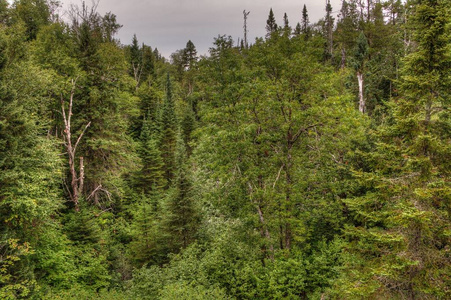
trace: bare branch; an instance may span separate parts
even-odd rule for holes
[[[87,129],[91,124],[91,122],[88,122],[88,123],[85,127],[82,132],[79,136],[74,146],[73,153],[74,151],[74,155],[75,154],[77,147],[80,141]]]
[[[281,172],[283,169],[285,165],[286,164],[282,164],[281,168],[279,169],[278,174],[275,181],[274,181],[273,185],[273,189],[275,188],[276,184],[280,177],[281,173]]]

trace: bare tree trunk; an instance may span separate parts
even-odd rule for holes
[[[75,158],[77,148],[82,137],[89,126],[90,126],[91,122],[87,124],[82,132],[79,136],[74,144],[72,143],[71,120],[72,115],[73,101],[77,79],[72,80],[72,88],[70,96],[69,105],[67,114],[66,115],[65,102],[61,98],[62,112],[64,123],[64,129],[63,133],[64,139],[64,143],[68,157],[69,168],[71,179],[71,186],[69,192],[71,200],[74,204],[76,211],[79,211],[79,197],[83,190],[84,180],[84,162],[83,157],[79,157],[79,170],[80,174],[78,176],[75,166],[76,163]]]
[[[245,11],[247,10],[243,10],[244,22],[244,27],[243,25],[244,33],[244,45],[245,49],[248,49],[248,45],[247,32],[248,32],[247,27],[247,18],[250,13],[250,11],[248,12]]]
[[[357,71],[357,75],[359,88],[359,111],[364,114],[366,107],[364,96],[364,81],[363,74],[359,71]]]
[[[260,222],[262,223],[264,235],[270,244],[269,246],[270,248],[270,256],[271,260],[274,260],[274,247],[271,241],[271,236],[267,226],[266,226],[264,217],[260,205],[256,205],[257,210],[259,215]]]

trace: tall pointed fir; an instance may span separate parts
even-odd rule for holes
[[[175,155],[176,143],[177,121],[175,113],[175,106],[173,98],[172,83],[169,74],[167,74],[166,91],[166,97],[162,109],[160,118],[161,134],[160,147],[163,159],[164,167],[164,176],[166,181],[166,188],[168,188],[172,182],[174,178],[175,168]]]
[[[284,36],[285,36],[289,37],[291,34],[291,27],[289,26],[289,22],[288,17],[286,13],[284,13],[284,18],[283,16],[284,23],[283,32]]]
[[[355,221],[346,231],[349,241],[347,248],[351,256],[347,263],[347,279],[337,282],[346,298],[417,299],[451,299],[451,271],[450,267],[451,229],[450,213],[451,207],[451,117],[449,109],[451,84],[449,73],[451,67],[450,11],[447,1],[434,0],[413,1],[413,14],[409,22],[414,31],[415,51],[405,58],[400,85],[400,96],[392,102],[393,119],[373,136],[375,148],[371,153],[362,154],[365,164],[354,173],[361,185],[360,196],[346,201]]]
[[[332,60],[333,52],[333,36],[334,22],[334,18],[332,15],[333,10],[329,0],[327,0],[326,3],[326,15],[324,21],[324,25],[323,34],[326,41],[325,54],[326,61],[327,60]]]
[[[147,194],[153,191],[158,191],[166,185],[164,174],[164,164],[161,152],[158,146],[158,142],[156,129],[152,125],[152,119],[148,115],[143,123],[143,127],[141,131],[140,142],[141,140],[140,153],[142,165],[137,177],[137,185],[142,193]]]
[[[270,10],[266,24],[266,38],[270,38],[273,34],[277,32],[278,28],[272,8]]]
[[[189,172],[186,149],[181,133],[177,134],[176,165],[175,181],[172,189],[169,193],[166,205],[165,227],[167,235],[171,237],[169,243],[171,245],[172,251],[177,252],[182,248],[186,248],[194,239],[197,226],[197,211],[195,207],[193,191],[193,186]]]
[[[305,4],[304,4],[302,12],[301,29],[301,33],[304,34],[306,40],[309,36],[310,35],[309,18],[307,8]]]

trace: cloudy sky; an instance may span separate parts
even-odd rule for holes
[[[117,15],[118,22],[124,26],[117,35],[123,44],[129,44],[135,32],[138,40],[158,49],[166,57],[177,50],[185,47],[187,41],[191,40],[195,45],[199,54],[206,54],[211,46],[214,38],[221,34],[231,35],[235,41],[243,36],[243,10],[250,11],[248,18],[248,40],[252,41],[257,37],[264,36],[267,17],[271,6],[275,14],[276,20],[280,26],[283,22],[283,13],[287,13],[290,24],[293,28],[301,19],[302,8],[305,3],[309,13],[310,22],[314,23],[324,16],[325,0],[100,0],[98,10],[102,14],[109,11]],[[334,12],[338,12],[341,5],[341,0],[331,0]],[[82,0],[62,0],[65,7],[71,2],[80,4]],[[87,4],[91,4],[91,0],[86,0]]]

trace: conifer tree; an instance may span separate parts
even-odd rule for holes
[[[272,35],[273,34],[278,31],[278,26],[276,22],[274,14],[272,8],[271,8],[269,13],[268,18],[266,22],[266,38],[270,38]]]
[[[190,39],[187,43],[183,53],[183,60],[185,65],[185,69],[188,70],[194,67],[198,59],[197,55],[197,51],[195,46]]]
[[[159,149],[156,129],[152,126],[150,117],[149,116],[144,120],[140,138],[141,142],[140,154],[142,161],[142,167],[137,178],[137,185],[139,186],[142,193],[148,194],[152,191],[157,191],[165,186],[164,169],[164,165],[161,153]]]
[[[134,78],[138,87],[140,79],[142,71],[142,55],[141,50],[138,43],[138,39],[137,38],[135,33],[132,40],[132,44],[130,47],[130,67],[131,65],[130,73]]]
[[[298,22],[296,25],[295,29],[294,30],[293,34],[296,36],[300,35],[302,32],[302,28],[300,23]]]
[[[410,20],[414,33],[416,50],[405,58],[400,85],[400,95],[392,102],[393,116],[391,122],[381,127],[372,138],[375,142],[375,151],[363,155],[365,166],[357,170],[355,174],[361,186],[361,196],[346,201],[356,222],[346,230],[350,243],[348,247],[352,256],[348,262],[346,280],[338,282],[342,285],[341,291],[352,298],[356,296],[366,298],[374,297],[419,299],[432,298],[450,298],[450,259],[448,254],[451,243],[448,233],[451,224],[449,219],[451,186],[450,181],[451,133],[450,114],[448,109],[451,84],[449,74],[451,63],[449,21],[449,7],[445,1],[428,0],[413,2],[413,15]]]
[[[189,172],[186,149],[181,133],[179,133],[177,137],[177,147],[175,156],[176,160],[176,172],[174,185],[172,191],[170,191],[166,206],[167,212],[165,223],[167,234],[170,238],[169,244],[171,244],[171,248],[176,252],[181,248],[185,248],[193,241],[197,225],[197,213],[194,202],[193,187]]]
[[[325,55],[326,60],[332,60],[333,52],[333,37],[334,21],[334,17],[332,16],[332,12],[333,10],[329,0],[327,0],[326,3],[326,15],[324,21],[324,27],[323,34],[326,40],[326,44]]]
[[[284,22],[283,33],[285,36],[289,37],[291,33],[291,27],[289,26],[289,22],[288,17],[286,13],[284,13],[284,17],[283,18]]]
[[[302,23],[301,27],[301,31],[306,37],[306,39],[309,35],[310,34],[309,21],[308,13],[306,5],[304,4],[302,12],[302,18],[301,23]]]
[[[171,80],[169,74],[167,74],[166,89],[166,97],[162,108],[160,120],[161,128],[160,147],[163,159],[165,176],[167,183],[166,187],[168,188],[172,182],[174,178],[175,170],[175,157],[176,143],[177,121],[175,113],[175,107],[173,97],[172,85]]]

